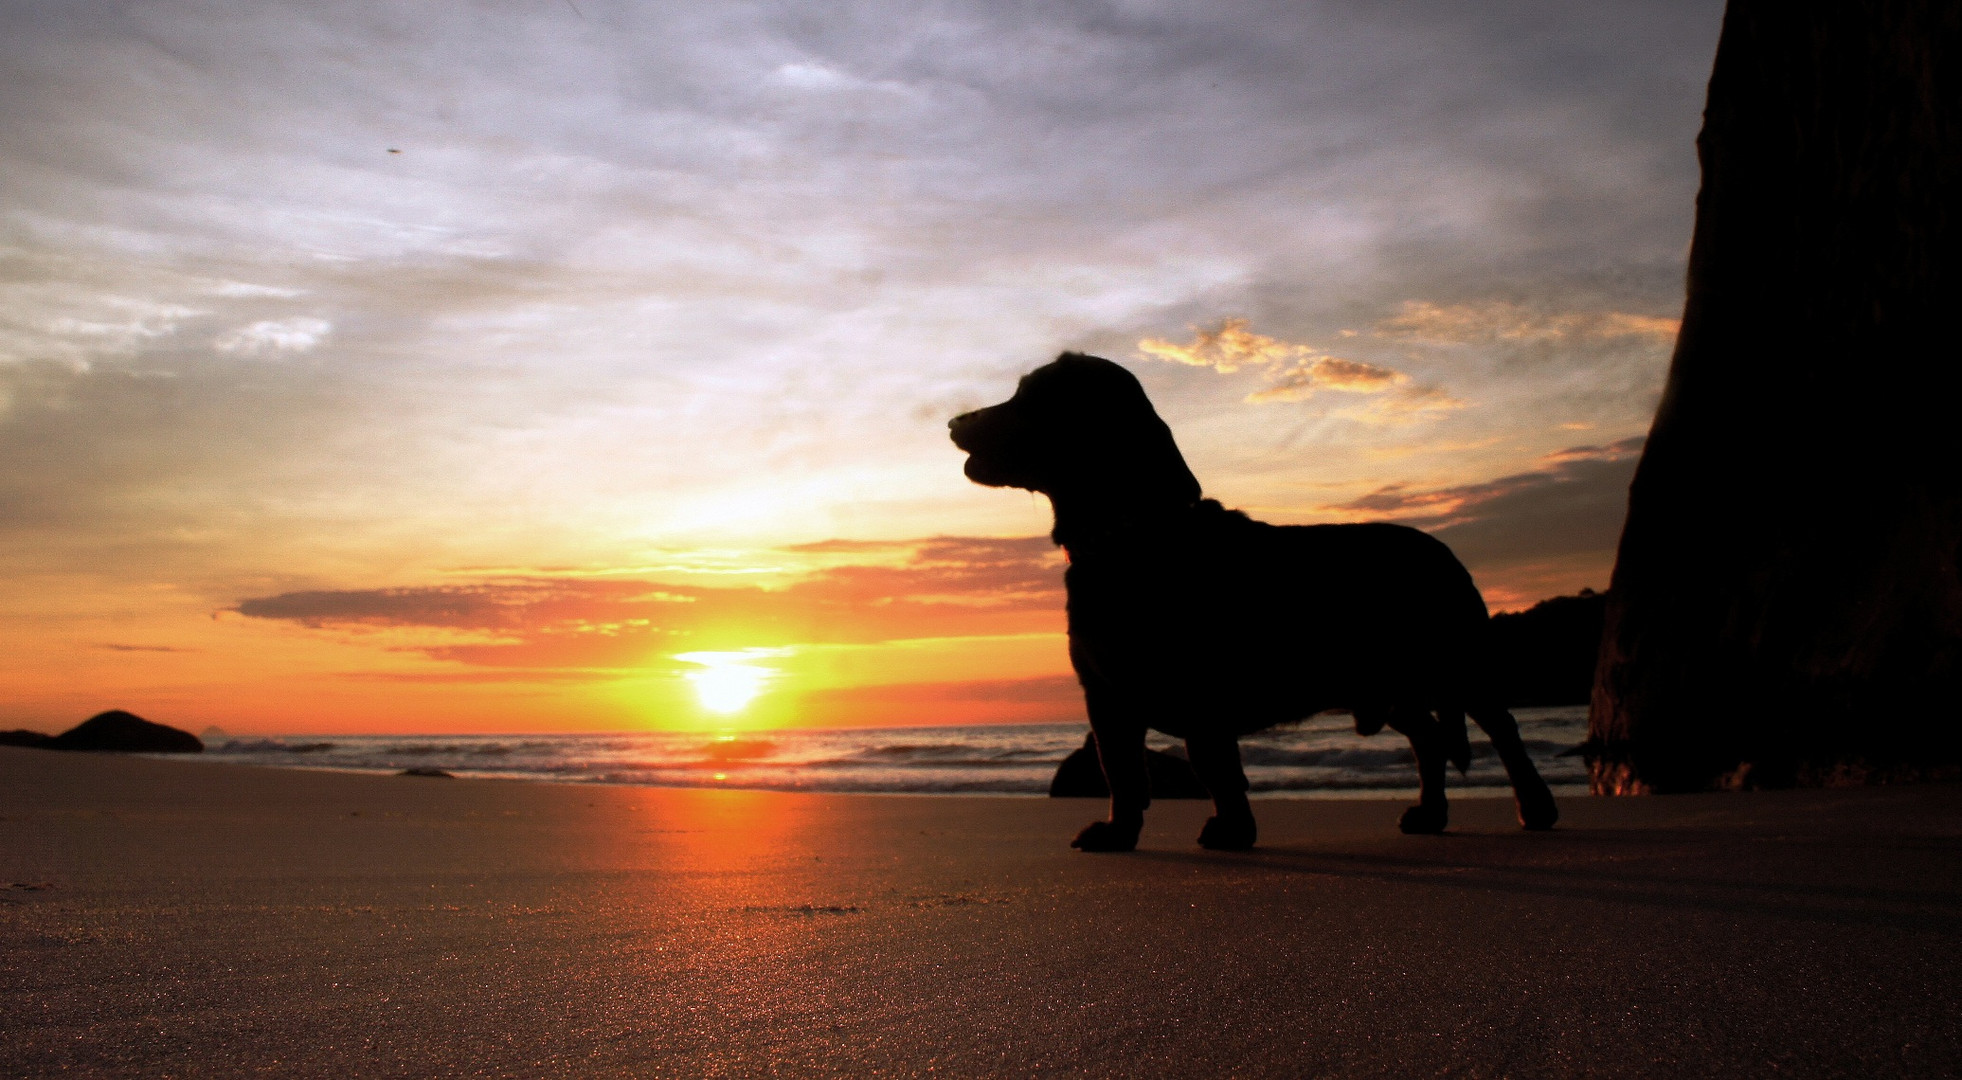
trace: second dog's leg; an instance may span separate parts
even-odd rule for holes
[[[1206,787],[1215,804],[1215,815],[1206,822],[1198,838],[1200,846],[1216,850],[1244,851],[1253,847],[1257,836],[1257,827],[1247,796],[1248,784],[1241,761],[1237,738],[1216,737],[1186,738],[1185,743],[1189,758],[1199,778]]]
[[[1445,793],[1445,768],[1447,761],[1447,750],[1437,724],[1428,711],[1411,707],[1398,707],[1390,713],[1389,726],[1409,738],[1418,765],[1421,791],[1419,804],[1408,808],[1400,819],[1399,827],[1405,834],[1433,834],[1443,832],[1448,823],[1448,805]]]

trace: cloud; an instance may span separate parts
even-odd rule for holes
[[[46,261],[13,257],[13,280],[0,281],[0,366],[46,361],[62,363],[74,370],[85,371],[98,361],[135,355],[154,348],[176,333],[182,324],[208,312],[182,303],[80,287],[46,276]]]
[[[1060,552],[1047,536],[1007,539],[939,538],[912,543],[910,559],[899,565],[853,565],[828,569],[791,588],[790,593],[855,604],[931,603],[967,607],[1042,609],[1061,603],[1060,575],[1064,562]]]
[[[1182,345],[1149,337],[1137,343],[1140,351],[1157,359],[1194,366],[1209,367],[1221,373],[1231,373],[1248,366],[1268,368],[1295,363],[1318,356],[1317,351],[1308,346],[1290,343],[1249,331],[1247,320],[1240,318],[1228,318],[1212,329],[1191,327],[1196,337],[1189,343]]]
[[[1633,436],[1601,446],[1583,445],[1567,448],[1548,455],[1543,459],[1550,463],[1559,463],[1585,461],[1601,461],[1614,462],[1638,456],[1645,444],[1646,436]]]
[[[903,683],[817,689],[804,694],[799,701],[799,719],[819,727],[849,723],[858,726],[915,723],[923,716],[935,717],[939,723],[988,722],[1014,722],[1029,723],[1081,721],[1085,715],[1081,688],[1074,676],[1046,676],[1033,678],[929,683]]]
[[[1384,395],[1367,407],[1339,410],[1334,415],[1371,424],[1405,423],[1430,418],[1464,405],[1436,387],[1414,385],[1408,375],[1390,368],[1335,356],[1310,345],[1293,343],[1250,331],[1247,319],[1227,318],[1211,329],[1193,326],[1194,339],[1184,345],[1150,337],[1139,341],[1138,348],[1144,355],[1168,362],[1211,369],[1226,375],[1247,368],[1261,368],[1269,385],[1246,395],[1245,402],[1256,404],[1305,401],[1326,390],[1353,395]]]
[[[1488,301],[1476,304],[1439,305],[1428,301],[1406,300],[1398,313],[1376,323],[1372,333],[1389,339],[1429,345],[1459,345],[1500,343],[1606,341],[1618,339],[1644,339],[1657,342],[1673,341],[1681,325],[1678,318],[1634,314],[1620,311],[1599,311],[1543,313],[1509,301]]]
[[[212,282],[208,290],[211,295],[228,298],[264,298],[291,299],[305,294],[304,290],[227,280]]]
[[[1362,394],[1377,394],[1409,384],[1408,376],[1390,369],[1325,355],[1299,359],[1286,367],[1270,372],[1271,385],[1266,389],[1250,393],[1245,400],[1251,403],[1284,402],[1306,400],[1319,390],[1333,390]]]
[[[608,625],[608,620],[629,622],[648,605],[696,599],[654,589],[640,582],[535,579],[461,585],[355,590],[302,591],[240,601],[236,612],[249,617],[293,621],[313,628],[353,625],[436,627],[481,630],[520,629],[560,624]]]
[[[1394,426],[1427,421],[1467,407],[1469,403],[1448,394],[1438,386],[1410,386],[1395,394],[1374,397],[1362,403],[1338,408],[1331,415],[1374,426]]]
[[[512,577],[461,584],[369,589],[298,591],[242,600],[231,610],[245,617],[286,622],[474,666],[643,671],[660,656],[709,648],[881,642],[934,637],[1058,631],[1063,603],[1060,555],[1046,537],[1004,539],[941,537],[907,542],[803,545],[805,551],[891,554],[892,561],[827,567],[782,588],[711,587],[619,579]]]
[[[313,317],[295,317],[281,320],[262,320],[230,331],[217,338],[213,344],[222,352],[253,357],[308,351],[318,345],[332,330],[332,324],[326,320]]]
[[[1330,509],[1378,520],[1392,520],[1424,529],[1446,542],[1474,572],[1490,572],[1525,564],[1561,562],[1587,567],[1601,579],[1594,587],[1603,587],[1626,512],[1627,493],[1644,439],[1638,436],[1601,446],[1575,446],[1544,457],[1542,468],[1477,483],[1437,488],[1390,485]]]

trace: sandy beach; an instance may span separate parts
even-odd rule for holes
[[[1261,849],[1246,855],[1209,854],[1192,845],[1204,808],[1161,803],[1135,856],[1083,856],[1064,845],[1097,806],[1076,800],[779,794],[379,777],[0,748],[0,1075],[801,1075],[1422,1076],[1954,1075],[1961,1067],[1962,787],[1932,786],[1740,795],[1567,800],[1561,829],[1543,836],[1516,831],[1504,800],[1459,800],[1449,836],[1401,837],[1395,801],[1263,801]]]

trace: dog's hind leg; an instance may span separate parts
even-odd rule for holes
[[[1514,791],[1518,817],[1522,827],[1531,830],[1551,829],[1559,817],[1555,800],[1524,746],[1514,717],[1504,708],[1473,708],[1471,716],[1486,734],[1505,767]]]
[[[1448,823],[1448,805],[1445,793],[1445,768],[1447,761],[1447,748],[1438,724],[1427,710],[1402,705],[1389,712],[1388,725],[1408,738],[1418,765],[1420,781],[1420,803],[1405,810],[1399,821],[1400,830],[1407,834],[1433,834],[1443,832]]]
[[[1214,801],[1215,813],[1204,825],[1198,839],[1200,846],[1214,850],[1244,851],[1253,847],[1257,837],[1257,828],[1247,795],[1249,785],[1242,765],[1237,739],[1230,736],[1188,737],[1185,742],[1190,762]]]

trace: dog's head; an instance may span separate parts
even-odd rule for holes
[[[1200,486],[1182,459],[1168,427],[1157,416],[1136,377],[1109,360],[1067,352],[1058,359],[1022,377],[1015,394],[1003,403],[960,415],[948,422],[953,443],[970,455],[963,470],[972,481],[989,486],[1022,488],[1049,494],[1063,514],[1062,500],[1095,504],[1110,509],[1191,505],[1200,498]]]

